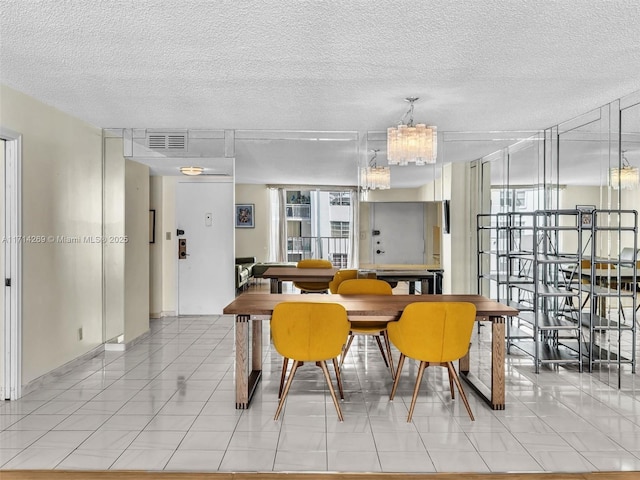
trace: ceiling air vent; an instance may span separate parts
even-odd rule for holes
[[[182,151],[186,150],[186,134],[162,134],[154,133],[148,135],[148,148],[155,150],[163,150]]]

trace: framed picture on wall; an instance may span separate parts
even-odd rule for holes
[[[592,228],[593,224],[593,212],[596,208],[595,205],[576,205],[576,209],[581,212],[580,217],[580,221],[583,229],[588,229]]]
[[[235,224],[236,228],[254,228],[254,204],[235,204]]]

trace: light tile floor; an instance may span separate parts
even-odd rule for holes
[[[640,404],[636,376],[623,366],[623,389],[617,389],[617,369],[601,367],[594,373],[579,373],[575,367],[545,367],[535,375],[530,357],[510,354],[506,364],[507,409],[492,412],[470,389],[466,389],[477,421],[472,422],[458,399],[451,401],[444,368],[428,368],[412,423],[406,421],[417,365],[407,361],[396,400],[389,402],[391,378],[373,341],[357,341],[342,370],[346,396],[342,406],[346,421],[339,422],[319,368],[306,364],[297,375],[281,419],[274,422],[281,358],[265,343],[263,380],[248,411],[234,409],[233,317],[197,316],[152,320],[150,337],[124,352],[105,352],[19,400],[0,405],[0,464],[2,469],[90,469],[196,471],[271,471],[478,472],[640,470]],[[473,332],[472,362],[476,374],[487,379],[490,372],[488,327]]]

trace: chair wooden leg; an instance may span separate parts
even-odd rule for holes
[[[389,365],[392,377],[393,378],[395,378],[395,374],[393,360],[392,356],[390,340],[389,341],[388,332],[384,329],[381,333],[385,341],[386,350],[387,352],[387,356],[389,361]]]
[[[400,377],[405,358],[405,355],[401,353],[399,359],[397,368],[393,384],[392,390],[390,396],[390,400],[393,400],[396,392]]]
[[[413,394],[408,416],[407,422],[411,422],[412,417],[418,395],[419,389],[422,379],[425,370],[428,364],[427,362],[421,361],[418,372]]]
[[[449,384],[450,388],[451,396],[452,399],[455,399],[455,397],[454,382],[452,374],[450,370],[448,370],[448,375]],[[445,367],[448,369],[448,367],[447,363],[442,363],[441,366]]]
[[[340,393],[340,397],[343,401],[344,399],[344,395],[340,369],[337,358],[333,358],[333,363],[336,374],[339,392]]]
[[[285,385],[283,393],[278,405],[275,415],[274,420],[277,420],[280,414],[288,393],[295,374],[297,370],[301,363],[295,359],[290,373]]]
[[[283,357],[283,363],[280,382],[279,387],[278,394],[278,398],[281,398],[285,380],[286,376],[286,373],[289,359],[287,357]]]
[[[349,337],[347,343],[342,353],[340,362],[340,366],[342,366],[345,358],[350,347],[354,339],[354,335],[350,332]]]
[[[464,404],[471,419],[473,421],[475,420],[470,407],[469,403],[458,376],[456,372],[452,362],[447,362],[447,366],[451,375],[452,375]]]
[[[328,385],[333,402],[337,411],[338,417],[341,422],[344,420],[340,407],[339,403],[336,396],[335,391],[332,384],[327,366],[325,361],[320,361],[320,366],[323,371],[326,380]]]
[[[379,335],[375,335],[375,339],[377,343],[382,356],[386,367],[389,368],[389,364],[386,357]]]

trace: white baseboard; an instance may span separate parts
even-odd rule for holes
[[[60,366],[22,386],[22,397],[46,385],[55,381],[83,363],[101,354],[104,350],[102,343],[88,352]]]

